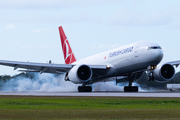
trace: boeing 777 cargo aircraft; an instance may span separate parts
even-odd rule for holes
[[[126,80],[129,82],[129,86],[125,86],[124,89],[125,92],[138,92],[138,86],[132,86],[132,82],[142,76],[143,72],[147,71],[150,80],[158,82],[167,82],[174,78],[175,70],[174,66],[178,68],[180,61],[176,61],[164,63],[160,63],[163,57],[163,53],[162,49],[158,44],[151,42],[139,42],[128,45],[121,47],[108,51],[92,56],[80,60],[76,60],[75,55],[74,55],[67,38],[63,30],[62,26],[60,26],[59,29],[60,36],[62,48],[64,56],[65,64],[56,64],[40,63],[22,62],[12,61],[0,60],[0,64],[7,66],[14,67],[14,71],[18,68],[23,68],[28,70],[21,70],[24,71],[29,72],[52,73],[56,73],[60,74],[64,73],[66,74],[64,80],[66,81],[70,81],[76,84],[82,84],[78,88],[78,92],[92,92],[92,87],[88,86],[96,82],[106,81],[110,81],[117,80],[115,81]]]

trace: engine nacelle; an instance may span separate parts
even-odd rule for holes
[[[88,66],[84,64],[80,64],[82,65],[77,65],[72,68],[68,73],[68,76],[67,76],[70,81],[76,84],[79,84],[88,82],[91,78],[93,73],[92,74],[92,69]]]
[[[156,69],[153,71],[154,77],[156,82],[161,82],[159,83],[167,82],[173,79],[175,75],[175,71],[174,67],[170,64],[162,64],[158,65]]]

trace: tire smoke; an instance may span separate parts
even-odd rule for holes
[[[5,82],[0,81],[2,82],[0,83],[1,87],[1,91],[40,91],[53,92],[70,91],[77,91],[77,87],[79,86],[68,81],[64,81],[64,75],[60,75],[56,76],[53,74],[43,74],[39,75],[38,72],[36,75],[35,73],[33,79],[28,78],[20,76],[18,77],[13,78]]]
[[[123,91],[124,87],[122,86],[118,86],[120,85],[116,86],[116,83],[112,81],[113,82],[102,82],[94,83],[93,86],[93,91]]]
[[[65,74],[60,74],[60,75],[44,73],[44,74],[35,73],[31,73],[31,75],[34,77],[30,78],[22,75],[16,77],[12,77],[11,79],[3,81],[0,81],[0,90],[6,92],[15,91],[19,92],[22,91],[31,92],[29,91],[50,92],[61,92],[67,91],[71,92],[75,92],[79,91],[77,89],[80,84],[75,84],[69,81],[64,81]],[[124,91],[124,86],[126,86],[129,84],[126,82],[120,83],[119,82],[117,86],[115,81],[110,82],[100,82],[92,84],[93,91]],[[134,85],[139,87],[139,91],[144,91],[139,84],[135,83],[134,84]]]

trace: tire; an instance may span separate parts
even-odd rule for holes
[[[92,92],[92,87],[90,86],[78,86],[78,92]]]
[[[124,88],[124,92],[138,92],[138,87],[136,86],[125,86]]]

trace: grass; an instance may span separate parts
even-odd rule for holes
[[[103,120],[110,119],[129,119],[139,120],[144,119],[148,120],[153,119],[171,119],[176,120],[180,119],[180,98],[140,98],[118,97],[44,97],[22,96],[0,96],[0,119],[10,120],[13,119],[24,119],[28,120],[33,119],[51,120],[62,119],[105,119]]]

